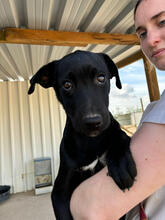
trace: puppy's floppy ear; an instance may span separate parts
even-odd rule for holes
[[[34,92],[35,86],[36,83],[40,84],[42,87],[47,88],[52,87],[54,83],[54,79],[55,65],[55,61],[54,61],[50,63],[49,63],[46,65],[45,65],[39,69],[35,75],[31,78],[30,83],[31,84],[29,90],[28,89],[28,94],[32,94]]]
[[[103,53],[100,54],[103,56],[104,60],[108,67],[109,71],[111,75],[110,74],[110,79],[114,77],[115,75],[116,79],[116,85],[120,90],[122,87],[121,82],[119,76],[118,69],[115,64],[109,56]]]

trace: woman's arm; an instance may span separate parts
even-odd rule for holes
[[[71,210],[74,220],[117,220],[131,209],[137,204],[143,200],[165,184],[165,173],[164,169],[165,165],[165,125],[150,123],[143,123],[142,127],[139,130],[133,137],[131,141],[131,150],[137,166],[138,175],[134,184],[129,191],[127,190],[124,192],[120,190],[111,177],[107,176],[107,168],[105,168],[101,171],[92,177],[82,183],[73,193],[71,200]]]

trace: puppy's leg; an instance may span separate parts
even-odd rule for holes
[[[60,165],[60,166],[57,178],[56,178],[53,190],[51,196],[53,207],[56,218],[56,220],[71,220],[73,219],[70,211],[70,202],[71,196],[74,190],[82,181],[84,177],[83,177],[82,173],[75,169],[71,168],[68,167],[62,159]]]
[[[123,190],[127,188],[129,189],[133,184],[136,176],[137,174],[136,166],[130,150],[130,138],[125,132],[120,129],[120,124],[119,126],[118,122],[113,119],[113,129],[111,129],[109,139],[110,147],[108,150],[106,159],[107,161],[108,173],[113,179],[119,187]]]
[[[60,167],[58,175],[55,181],[54,187],[51,195],[52,203],[55,215],[57,220],[71,220],[72,218],[69,207],[70,199],[72,193],[72,189],[70,186],[71,179],[73,175],[73,170],[69,170],[62,164],[60,164]]]

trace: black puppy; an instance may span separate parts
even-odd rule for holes
[[[69,207],[70,199],[73,191],[81,182],[94,174],[107,165],[108,169],[108,173],[114,180],[119,187],[123,190],[131,187],[137,174],[136,167],[129,148],[130,138],[120,128],[119,124],[108,110],[109,101],[110,81],[111,77],[116,77],[116,86],[121,89],[121,83],[119,77],[117,68],[111,59],[107,55],[100,53],[96,53],[81,51],[77,51],[59,60],[50,63],[44,66],[34,75],[30,81],[31,85],[28,94],[33,93],[36,82],[45,88],[53,87],[56,93],[57,98],[62,104],[67,116],[66,124],[60,148],[60,168],[54,186],[52,193],[52,201],[55,214],[57,220],[71,220],[72,218]]]

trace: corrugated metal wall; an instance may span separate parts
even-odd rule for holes
[[[53,178],[54,179],[57,173],[59,161],[59,146],[62,132],[65,121],[65,114],[61,106],[57,100],[53,89],[44,89],[37,85],[35,92],[30,96],[27,95],[28,87],[28,80],[23,82],[0,82],[0,185],[6,184],[11,185],[13,193],[30,190],[34,188],[34,180],[33,159],[35,158],[49,156],[51,157]]]

